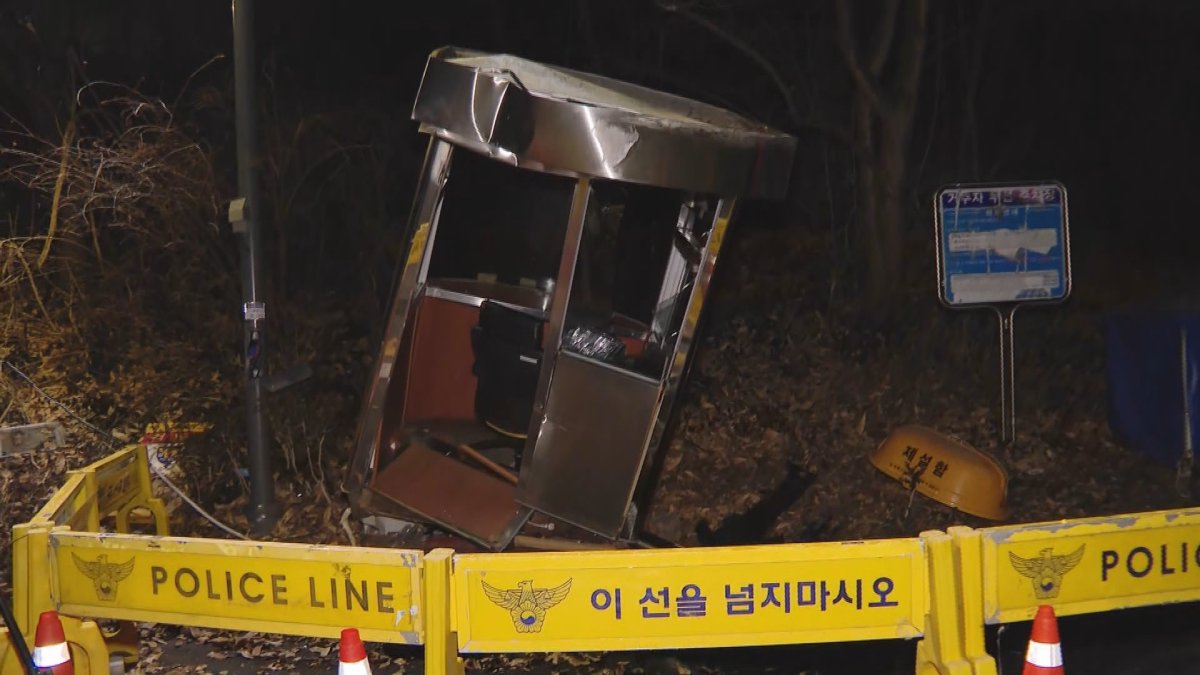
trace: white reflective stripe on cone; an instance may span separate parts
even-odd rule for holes
[[[50,668],[56,666],[61,665],[70,661],[70,655],[68,643],[64,642],[52,645],[34,647],[32,657],[35,665],[39,668]]]
[[[340,662],[338,672],[339,675],[372,675],[368,660],[364,659],[354,662]]]
[[[1061,649],[1061,644],[1057,643],[1050,644],[1033,641],[1031,640],[1028,646],[1026,658],[1027,663],[1038,667],[1049,668],[1060,667],[1063,665]]]

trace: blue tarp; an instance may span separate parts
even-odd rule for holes
[[[1193,449],[1200,440],[1200,313],[1131,312],[1108,316],[1106,329],[1108,386],[1110,398],[1110,427],[1118,437],[1137,451],[1157,461],[1175,465],[1183,457],[1185,449],[1185,426],[1190,426]],[[1186,423],[1185,411],[1190,409],[1190,424]]]

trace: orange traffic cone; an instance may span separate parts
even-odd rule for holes
[[[368,661],[364,644],[357,629],[353,628],[342,629],[339,647],[339,675],[371,675],[371,670]]]
[[[62,623],[55,611],[51,610],[40,614],[35,636],[34,647],[32,655],[34,663],[37,668],[46,670],[54,675],[74,675],[74,670]]]
[[[1040,605],[1034,619],[1031,636],[1027,651],[1023,675],[1064,675],[1060,638],[1054,609],[1048,605]]]

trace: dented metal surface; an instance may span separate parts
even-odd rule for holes
[[[620,532],[645,455],[648,432],[654,422],[660,383],[569,353],[560,354],[554,373],[554,386],[550,391],[529,462],[523,467],[517,498],[582,527],[613,536]]]
[[[423,131],[504,162],[544,172],[604,178],[721,195],[778,198],[786,192],[795,146],[795,138],[714,106],[599,76],[542,64],[509,55],[490,55],[447,46],[431,54],[413,112]]]

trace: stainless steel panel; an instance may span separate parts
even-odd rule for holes
[[[651,329],[655,335],[666,335],[674,317],[679,294],[683,291],[693,271],[690,267],[687,252],[684,248],[692,249],[692,244],[687,238],[692,229],[696,217],[693,205],[686,202],[681,204],[676,226],[676,237],[669,253],[665,270],[660,283]]]
[[[410,218],[407,253],[401,275],[394,290],[384,335],[376,358],[371,380],[364,399],[355,440],[355,453],[343,488],[362,502],[370,498],[360,497],[375,462],[380,428],[396,360],[402,356],[398,352],[411,304],[424,274],[435,237],[437,216],[439,212],[442,194],[449,173],[453,146],[437,138],[431,138]]]
[[[619,535],[640,469],[657,407],[660,387],[657,381],[567,352],[558,354],[544,416],[523,468],[516,495],[519,502],[574,524],[611,537]]]
[[[427,280],[425,292],[426,296],[443,298],[451,301],[478,307],[486,300],[541,318],[546,316],[553,290],[553,281],[548,279],[543,282],[546,289],[466,279],[437,278]]]
[[[661,403],[655,414],[655,422],[646,446],[647,452],[642,465],[638,482],[643,494],[649,492],[652,470],[659,454],[663,451],[662,445],[680,389],[690,367],[692,353],[699,322],[726,233],[733,216],[736,199],[725,199],[718,203],[714,221],[709,233],[703,255],[693,284],[688,306],[674,344],[673,357],[668,364]]]
[[[545,406],[553,372],[558,355],[581,242],[591,193],[590,181],[583,177],[577,183],[573,194],[557,279],[551,299],[545,338],[546,349],[540,370],[526,446],[523,454],[521,472],[522,476],[532,456],[536,451],[532,444],[544,419]]]
[[[566,175],[599,177],[713,194],[780,197],[787,191],[796,139],[781,132],[713,106],[615,80],[538,63],[507,55],[493,55],[447,47],[431,53],[412,116],[422,123],[422,130],[498,160],[535,170]]]

